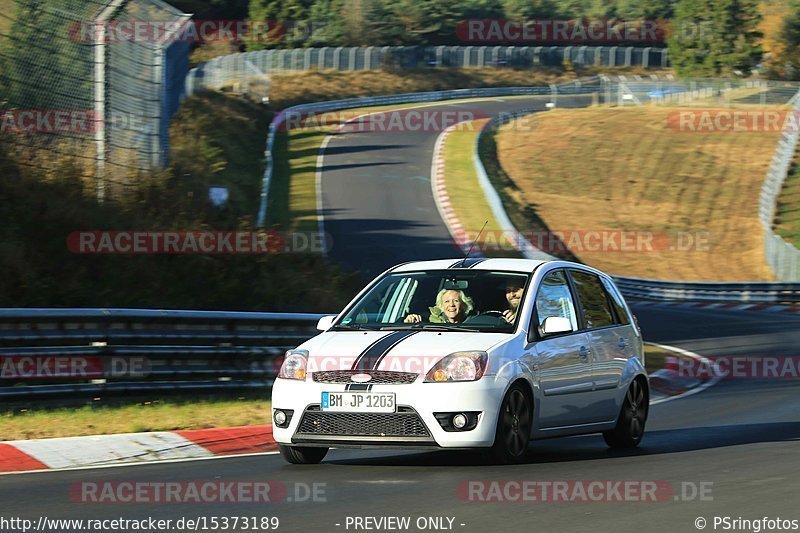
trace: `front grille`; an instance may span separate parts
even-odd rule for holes
[[[397,413],[354,413],[322,412],[318,406],[311,406],[304,413],[297,431],[298,435],[358,436],[391,437],[426,437],[431,435],[417,413],[412,408],[400,406]]]
[[[338,370],[334,371],[321,371],[312,373],[313,381],[321,383],[338,384],[348,384],[353,383],[350,379],[352,375],[359,374],[369,374],[373,378],[365,384],[412,384],[417,378],[419,374],[393,371],[375,371],[353,370]]]

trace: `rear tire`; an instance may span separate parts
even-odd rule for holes
[[[522,462],[525,458],[530,439],[532,423],[532,401],[524,387],[519,384],[514,384],[508,391],[502,403],[498,420],[495,441],[491,449],[491,455],[496,463],[507,464],[514,464]]]
[[[646,387],[640,379],[635,379],[631,384],[626,394],[618,419],[616,427],[612,430],[603,432],[604,440],[610,448],[630,449],[638,446],[643,436],[649,408],[649,395]]]
[[[318,464],[326,455],[330,448],[322,447],[300,447],[278,444],[279,451],[284,460],[292,464]]]

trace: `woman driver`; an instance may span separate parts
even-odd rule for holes
[[[434,323],[461,323],[467,318],[473,309],[473,300],[461,290],[443,289],[437,294],[435,307],[429,307],[430,313],[429,322]],[[415,314],[410,314],[403,321],[407,323],[414,323],[423,321],[421,315]]]

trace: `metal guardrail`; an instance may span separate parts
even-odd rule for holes
[[[257,389],[271,386],[283,353],[314,335],[316,323],[321,315],[309,314],[111,309],[0,309],[0,398],[12,399],[29,397],[42,398],[83,397],[127,393],[159,393]]]
[[[355,71],[380,69],[387,67],[411,68],[446,67],[466,68],[492,67],[534,68],[540,66],[561,66],[565,61],[575,65],[614,66],[635,66],[662,68],[668,67],[668,49],[659,47],[587,46],[392,46],[374,47],[336,47],[266,50],[227,55],[215,58],[190,71],[186,78],[186,92],[190,95],[199,89],[217,90],[236,84],[260,83],[269,85],[269,74],[294,71],[322,70],[326,69]]]
[[[284,352],[317,334],[316,323],[322,314],[144,310],[124,309],[0,309],[0,397],[6,401],[93,398],[99,396],[127,394],[167,394],[175,392],[212,392],[266,389],[272,385]],[[614,277],[620,289],[629,300],[738,302],[745,303],[800,304],[800,283],[693,283]]]
[[[797,128],[793,127],[789,131],[784,131],[778,144],[760,194],[759,218],[764,231],[765,249],[766,261],[779,280],[794,281],[800,280],[800,251],[796,247],[779,236],[773,229],[778,200],[785,180],[791,168],[800,135]],[[800,112],[800,90],[791,98],[792,110],[796,118]]]
[[[615,281],[625,297],[629,299],[659,301],[737,302],[743,303],[800,304],[800,283],[755,283],[679,282],[633,278],[614,276]]]

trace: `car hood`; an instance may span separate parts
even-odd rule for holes
[[[309,351],[309,371],[349,370],[354,368],[417,373],[425,373],[444,356],[459,351],[487,351],[499,343],[511,337],[509,333],[444,332],[411,330],[400,331],[343,331],[325,332],[299,346]]]

